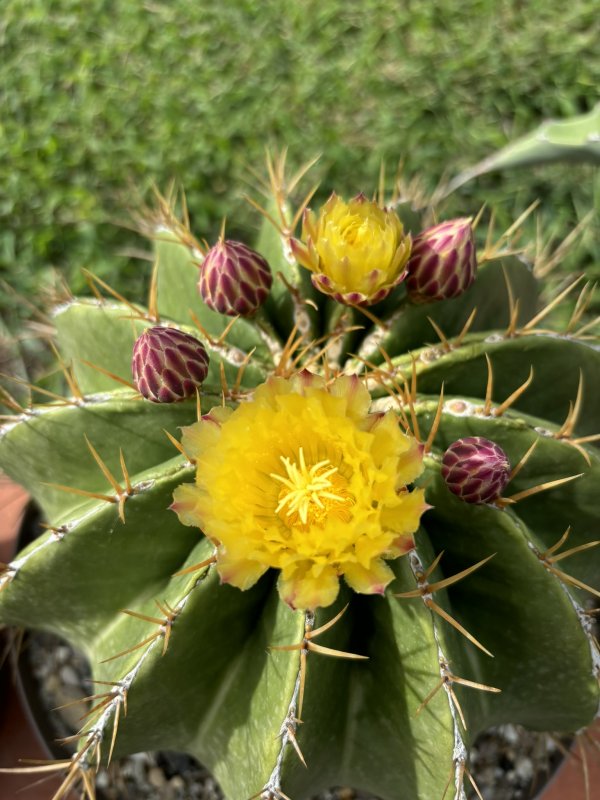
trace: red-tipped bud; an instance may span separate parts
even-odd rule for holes
[[[194,337],[179,330],[162,326],[155,326],[144,331],[134,344],[132,362],[132,372],[135,384],[142,396],[151,401],[161,403],[175,402],[193,396],[206,378],[209,360],[206,350],[200,341]]]
[[[468,503],[480,504],[491,503],[499,497],[510,478],[511,466],[505,453],[495,442],[476,436],[462,438],[454,442],[445,452],[442,462],[442,475],[450,491]]]
[[[219,313],[231,316],[241,315],[245,317],[253,315],[267,298],[272,284],[272,275],[268,262],[258,253],[242,243],[229,240],[221,240],[207,252],[202,265],[198,287],[202,298],[208,307]]]
[[[477,266],[475,243],[470,219],[461,218],[446,221],[422,231],[414,240],[410,259],[407,265],[408,275],[405,283],[409,299],[414,303],[425,303],[454,298],[462,294],[475,280]]]

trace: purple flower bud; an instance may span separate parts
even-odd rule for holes
[[[468,503],[480,504],[491,503],[499,497],[510,478],[511,467],[505,452],[494,442],[479,436],[461,438],[450,445],[443,456],[442,465],[442,475],[450,491]]]
[[[206,350],[200,341],[194,337],[177,329],[160,326],[155,326],[144,331],[134,344],[132,362],[132,372],[135,384],[142,396],[151,401],[160,403],[175,402],[195,395],[197,388],[201,386],[207,375],[209,360]]]
[[[462,294],[475,280],[477,266],[475,245],[470,218],[460,218],[443,222],[421,232],[414,240],[410,259],[407,265],[408,275],[405,283],[409,299],[414,303],[425,303],[454,298]]]
[[[208,252],[202,264],[198,287],[202,298],[208,307],[219,313],[231,316],[241,315],[245,317],[253,315],[267,298],[272,284],[272,275],[268,262],[258,253],[242,243],[229,240],[220,240]]]

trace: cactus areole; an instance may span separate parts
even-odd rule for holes
[[[600,656],[591,629],[590,598],[600,593],[599,505],[600,347],[584,315],[590,292],[584,289],[564,330],[549,330],[548,314],[576,285],[546,305],[538,299],[538,278],[506,236],[475,255],[471,228],[457,220],[432,226],[393,198],[376,204],[359,195],[347,203],[333,195],[317,216],[296,203],[282,159],[270,167],[273,195],[256,247],[224,241],[208,252],[165,203],[151,225],[160,230],[147,307],[101,296],[106,285],[98,280],[94,299],[74,299],[54,310],[57,350],[68,390],[65,397],[2,391],[6,411],[0,431],[0,467],[29,490],[45,514],[48,530],[0,571],[0,623],[57,632],[87,654],[98,690],[75,738],[76,757],[56,765],[66,773],[58,798],[77,785],[92,799],[95,770],[113,757],[151,748],[187,751],[209,767],[230,800],[303,798],[333,786],[349,786],[389,800],[463,799],[472,739],[488,726],[512,722],[547,731],[578,731],[598,713]],[[466,265],[458,284],[447,276],[462,262]],[[304,233],[293,230],[304,213]]]

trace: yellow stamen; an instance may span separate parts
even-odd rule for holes
[[[270,477],[282,484],[275,513],[280,514],[285,510],[284,523],[293,525],[300,521],[302,525],[322,522],[331,509],[339,516],[344,516],[344,510],[338,506],[348,507],[354,505],[355,500],[346,490],[347,482],[338,472],[338,468],[332,465],[329,459],[322,460],[307,468],[303,447],[299,447],[297,464],[284,456],[279,457],[286,471],[286,476],[271,473]]]

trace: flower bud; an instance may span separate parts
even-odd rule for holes
[[[338,302],[350,305],[371,305],[384,299],[406,276],[406,264],[411,251],[411,237],[404,232],[403,224],[393,210],[381,207],[361,193],[347,203],[334,193],[316,216],[309,208],[304,212],[302,241],[292,238],[289,245],[297,261],[312,272],[311,281],[316,288]]]
[[[268,263],[264,257],[241,242],[220,239],[207,253],[201,267],[201,273],[198,287],[202,298],[208,307],[219,313],[231,316],[241,315],[245,317],[253,315],[267,298],[272,284],[272,274]]]
[[[407,266],[408,272],[406,286],[409,299],[414,303],[425,303],[458,297],[475,281],[477,265],[475,244],[470,218],[460,218],[446,221],[422,231],[414,240],[411,256]]]
[[[444,454],[442,462],[442,475],[450,491],[466,502],[477,504],[491,503],[499,497],[510,478],[511,467],[505,452],[494,442],[479,436],[461,438],[450,445]]]
[[[193,396],[206,377],[208,370],[209,358],[203,345],[198,339],[177,329],[160,326],[155,326],[144,331],[134,344],[132,362],[132,372],[135,384],[142,396],[151,401],[161,403],[174,402]]]

